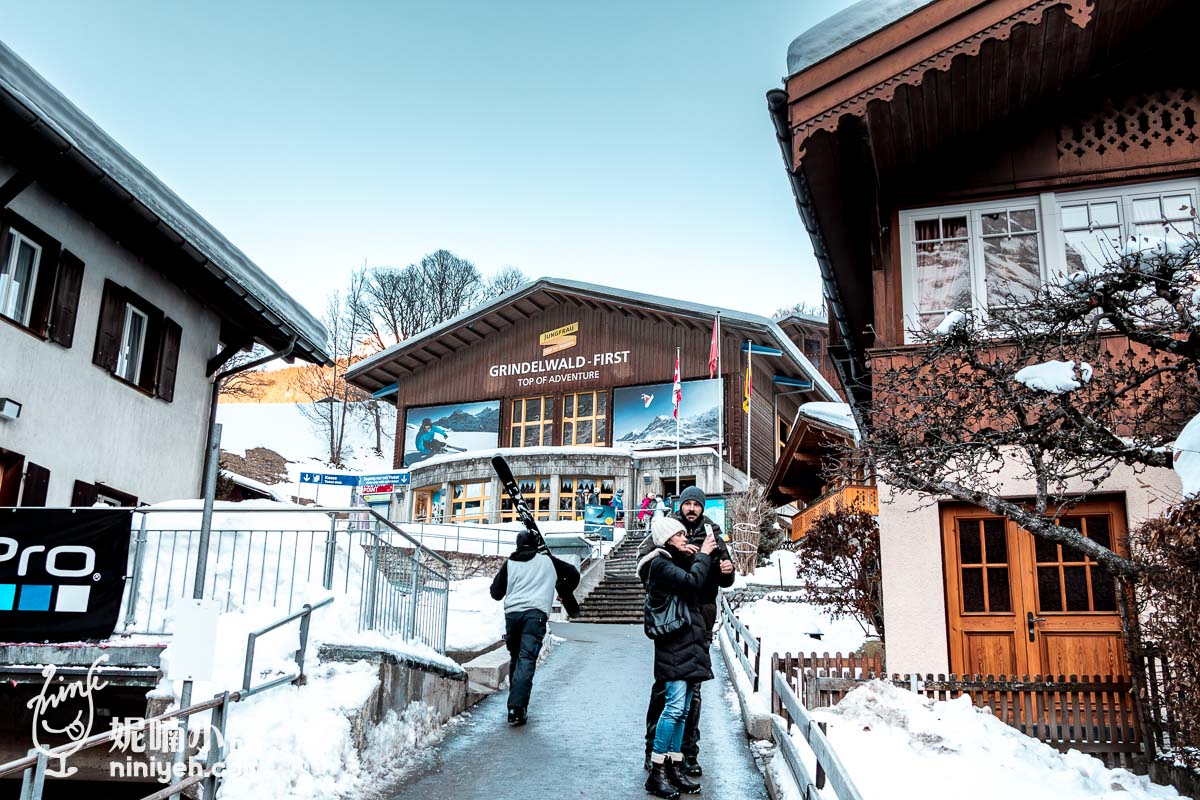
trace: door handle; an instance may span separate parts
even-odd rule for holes
[[[1035,623],[1047,621],[1045,617],[1034,617],[1033,612],[1027,612],[1027,625],[1029,642],[1034,642],[1036,630]]]

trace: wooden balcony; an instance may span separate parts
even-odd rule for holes
[[[792,519],[791,539],[795,541],[803,538],[821,515],[838,512],[844,509],[857,509],[874,515],[878,515],[878,492],[876,487],[861,485],[850,485],[825,494]]]

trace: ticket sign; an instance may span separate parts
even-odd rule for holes
[[[300,483],[305,484],[331,485],[344,486],[359,486],[359,477],[354,475],[331,474],[300,472]]]
[[[410,484],[411,476],[409,472],[393,472],[377,474],[366,475],[360,476],[360,494],[384,494],[393,493]]]

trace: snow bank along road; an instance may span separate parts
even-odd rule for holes
[[[563,638],[536,673],[527,727],[509,728],[506,723],[506,691],[498,692],[474,708],[467,722],[452,733],[400,785],[381,795],[396,800],[451,798],[455,800],[522,800],[543,795],[558,798],[643,798],[644,717],[652,681],[652,645],[639,626],[551,623],[553,633]],[[719,651],[712,649],[715,680],[705,683],[700,761],[705,770],[702,796],[759,800],[767,798],[763,778],[755,766]]]

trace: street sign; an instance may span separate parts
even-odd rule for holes
[[[359,483],[364,486],[371,485],[391,484],[396,485],[408,485],[411,480],[411,474],[408,472],[388,472],[390,473],[368,474],[360,476]]]
[[[305,484],[348,486],[353,487],[359,485],[359,477],[354,475],[331,474],[300,472],[300,483]]]

